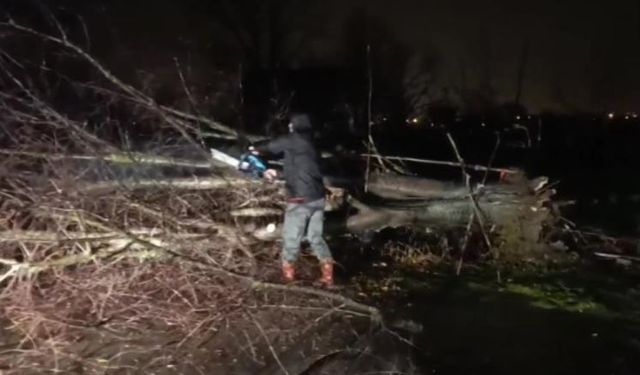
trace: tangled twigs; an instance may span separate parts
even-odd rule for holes
[[[273,300],[271,295],[286,295],[288,300],[310,303],[313,299],[319,314],[331,308],[322,306],[340,304],[339,313],[364,315],[380,320],[377,310],[340,295],[316,289],[275,284],[263,281],[245,237],[230,222],[247,216],[232,216],[232,208],[246,205],[240,213],[267,212],[260,204],[269,202],[264,194],[274,194],[269,189],[263,190],[260,185],[248,184],[244,189],[191,190],[143,187],[132,191],[116,186],[100,195],[58,192],[49,184],[41,193],[48,197],[45,204],[20,204],[23,197],[8,189],[2,199],[28,218],[25,223],[0,229],[0,248],[4,292],[0,297],[4,306],[12,306],[5,312],[18,334],[30,339],[24,342],[34,347],[15,359],[14,368],[30,369],[58,367],[63,371],[81,355],[72,343],[89,334],[86,327],[104,327],[124,338],[134,332],[144,332],[152,321],[172,334],[180,350],[189,350],[191,342],[200,342],[208,330],[219,330],[243,305],[249,291],[264,296],[248,304],[258,306]],[[110,368],[128,367],[124,354],[100,354]],[[31,291],[42,288],[44,298],[23,290],[28,284]],[[25,196],[36,203],[43,199],[28,191]],[[22,248],[22,257],[10,258],[17,248]],[[242,250],[230,258],[226,255],[234,248]],[[129,349],[147,353],[149,348]],[[53,358],[58,362],[53,365],[46,362]],[[12,183],[16,190],[21,184]],[[285,309],[286,314],[297,314]],[[11,177],[20,178],[20,172]]]
[[[80,368],[86,373],[125,372],[133,368],[150,374],[157,368],[199,361],[188,356],[199,351],[201,344],[226,332],[235,338],[237,325],[254,337],[274,332],[274,324],[264,320],[264,315],[278,317],[277,322],[289,322],[291,317],[310,322],[338,313],[381,321],[379,310],[330,291],[268,282],[277,268],[277,245],[270,241],[255,248],[255,229],[282,212],[281,185],[264,185],[207,162],[145,154],[115,133],[123,130],[117,120],[107,119],[105,124],[88,124],[89,113],[65,114],[51,104],[55,98],[40,93],[27,69],[1,58],[0,73],[10,88],[0,92],[1,133],[0,202],[0,324],[8,324],[16,345],[0,353],[1,366],[17,374],[50,370],[68,373]],[[123,110],[126,122],[138,117],[125,111],[142,108],[151,118],[163,120],[161,147],[182,147],[202,135],[198,125],[207,124],[214,137],[235,139],[237,132],[215,121],[159,105],[154,99],[120,80],[86,51],[71,42],[59,27],[60,36],[51,36],[11,21],[0,25],[58,46],[95,68],[117,94],[109,98],[113,106]],[[254,360],[277,352],[280,342],[270,338],[271,349],[260,345],[263,340],[252,341]],[[106,95],[96,84],[79,83],[102,99]],[[258,325],[246,320],[246,306],[254,306],[252,313]],[[286,304],[307,306],[308,310],[277,309]],[[197,365],[212,363],[209,352]],[[204,369],[200,373],[231,373]],[[218,347],[228,349],[228,343],[221,342]],[[150,140],[142,149],[157,144]],[[196,151],[206,151],[199,144]]]
[[[282,371],[286,375],[290,375],[289,371],[285,367],[279,357],[276,351],[270,341],[261,324],[248,312],[247,313],[250,317],[250,318],[259,331],[261,335],[267,344],[270,352],[273,357]]]
[[[21,270],[22,264],[17,262],[17,261],[9,259],[0,259],[0,264],[1,264],[5,266],[9,266],[9,270],[8,270],[1,276],[0,277],[0,284],[6,280],[15,277],[19,275]]]
[[[226,126],[214,121],[196,116],[185,114],[170,108],[160,106],[152,99],[130,85],[123,82],[97,60],[83,49],[72,42],[64,36],[57,37],[40,32],[32,28],[15,23],[12,19],[10,22],[0,22],[0,27],[11,28],[31,35],[66,48],[72,51],[87,62],[96,69],[110,82],[136,101],[150,108],[155,108],[164,111],[170,116],[177,116],[186,119],[196,119],[201,122],[205,123],[213,129],[225,135],[237,137],[238,135],[236,131]]]
[[[254,280],[250,278],[242,277],[243,280],[251,285],[255,289],[266,289],[286,291],[300,294],[326,298],[341,303],[344,307],[348,307],[357,312],[363,313],[377,323],[382,322],[382,316],[379,310],[375,307],[360,303],[336,293],[321,290],[317,289],[290,285],[286,285],[270,283]]]
[[[8,279],[13,278],[29,277],[49,269],[56,268],[62,268],[72,266],[77,266],[93,262],[101,258],[105,258],[119,254],[119,258],[135,258],[142,261],[150,259],[161,259],[167,255],[157,251],[129,251],[118,253],[118,251],[107,251],[92,255],[82,254],[68,255],[58,259],[33,263],[29,262],[17,262],[13,260],[4,259],[0,259],[0,264],[7,265],[11,268],[0,277],[0,283]],[[125,245],[124,250],[128,247]]]

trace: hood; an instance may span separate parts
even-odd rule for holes
[[[312,131],[312,125],[309,116],[305,114],[293,114],[290,119],[292,126],[292,131],[299,133],[304,133]]]

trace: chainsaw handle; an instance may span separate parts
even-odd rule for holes
[[[248,151],[252,154],[256,155],[260,155],[260,153],[255,147],[251,145],[251,146],[248,147]]]

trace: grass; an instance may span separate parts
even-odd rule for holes
[[[364,294],[387,307],[383,309],[392,319],[406,319],[417,322],[424,327],[423,334],[414,338],[418,348],[417,354],[424,367],[434,369],[440,374],[474,374],[481,375],[524,374],[614,374],[640,374],[640,275],[632,271],[585,263],[523,272],[510,272],[503,283],[496,283],[495,270],[491,267],[468,268],[459,278],[454,275],[452,265],[443,263],[421,272],[413,267],[401,267],[390,262],[384,267],[377,267],[362,274],[361,286]]]

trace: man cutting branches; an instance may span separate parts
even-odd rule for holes
[[[285,281],[290,282],[295,280],[295,262],[299,254],[302,240],[306,237],[314,254],[320,262],[321,274],[320,283],[327,287],[333,287],[333,258],[329,248],[323,237],[323,230],[325,199],[325,188],[320,170],[318,153],[312,142],[312,127],[309,117],[305,114],[293,114],[290,119],[288,134],[275,139],[261,146],[250,147],[250,151],[257,154],[282,155],[284,160],[283,172],[285,183],[287,203],[282,234],[283,243],[282,254],[282,270]],[[269,169],[264,173],[265,179],[272,180],[277,177],[277,171]]]

